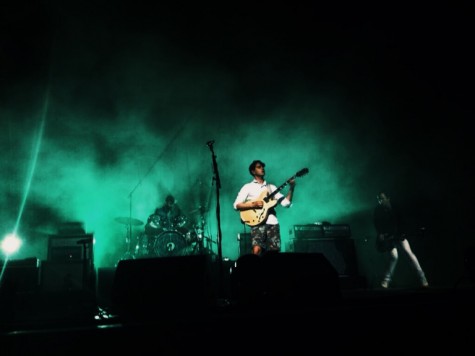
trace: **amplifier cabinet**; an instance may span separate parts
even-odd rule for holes
[[[289,232],[289,237],[297,239],[314,239],[321,238],[344,237],[351,237],[351,232],[350,225],[346,224],[305,224],[303,225],[294,225],[293,228]]]
[[[324,225],[323,227],[324,235],[326,238],[335,237],[351,237],[351,232],[350,225],[346,224],[334,224],[330,225]]]
[[[289,236],[292,240],[292,238],[299,239],[310,239],[323,238],[324,236],[324,232],[323,227],[322,225],[312,224],[305,224],[303,225],[295,225],[292,227],[294,228],[289,231]]]
[[[81,234],[77,235],[50,235],[48,243],[48,261],[55,262],[61,262],[65,263],[74,262],[79,262],[83,260],[93,260],[93,234]]]
[[[349,238],[321,238],[317,239],[291,239],[289,245],[292,252],[315,253],[322,253],[337,271],[340,276],[357,276],[358,274],[357,261],[354,240]]]

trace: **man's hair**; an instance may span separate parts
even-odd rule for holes
[[[263,167],[265,167],[265,163],[259,160],[255,160],[250,164],[249,169],[249,173],[253,176],[255,175],[251,172],[253,172],[257,164],[259,164]]]
[[[167,195],[166,200],[165,198],[165,202],[170,203],[175,203],[175,198],[171,195]]]

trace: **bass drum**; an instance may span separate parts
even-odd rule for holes
[[[176,231],[166,231],[154,238],[152,250],[154,254],[159,257],[178,256],[184,256],[188,254],[188,247],[185,236],[180,233]]]

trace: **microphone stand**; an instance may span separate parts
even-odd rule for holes
[[[218,269],[219,277],[218,275],[219,291],[219,298],[224,296],[223,289],[223,274],[222,251],[222,234],[221,230],[220,207],[220,200],[219,198],[221,185],[220,181],[218,168],[215,154],[213,148],[214,140],[206,142],[212,154],[213,170],[214,175],[213,179],[216,183],[216,212],[218,232],[217,240],[218,256]]]

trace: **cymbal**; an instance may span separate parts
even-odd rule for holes
[[[144,223],[140,220],[132,218],[124,217],[118,217],[114,219],[117,222],[121,224],[127,225],[131,225],[138,226],[143,224]]]

